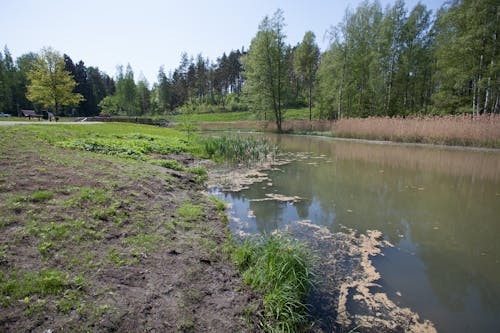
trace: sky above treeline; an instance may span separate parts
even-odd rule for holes
[[[117,66],[131,64],[137,81],[142,75],[151,83],[156,82],[159,67],[164,66],[166,73],[178,67],[182,51],[194,56],[199,53],[213,61],[224,52],[249,47],[251,40],[256,34],[259,24],[265,15],[271,16],[280,7],[284,12],[288,44],[294,45],[300,42],[305,32],[309,30],[314,32],[323,52],[328,46],[327,31],[342,21],[347,8],[355,9],[362,1],[328,0],[281,1],[267,0],[236,1],[232,0],[164,0],[75,0],[71,1],[59,0],[42,1],[38,0],[0,0],[0,47],[7,46],[14,58],[31,51],[37,52],[43,47],[50,46],[60,52],[68,54],[74,62],[83,60],[86,66],[96,66],[111,76],[115,75]],[[443,0],[419,0],[434,12],[443,4]],[[405,0],[409,11],[420,1],[416,0]],[[395,1],[381,0],[382,6],[392,5]]]

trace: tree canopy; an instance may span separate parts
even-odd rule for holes
[[[36,61],[33,67],[28,73],[28,78],[30,82],[27,88],[27,98],[31,101],[47,108],[52,108],[57,115],[61,106],[70,105],[76,105],[83,100],[83,96],[78,93],[73,93],[73,90],[77,84],[69,72],[64,69],[65,63],[63,57],[56,51],[50,48],[44,48],[39,56],[37,56]]]

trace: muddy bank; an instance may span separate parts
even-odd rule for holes
[[[74,332],[79,331],[116,332],[254,332],[258,330],[254,313],[247,309],[259,309],[259,301],[243,283],[235,267],[223,252],[227,227],[212,201],[202,194],[203,189],[189,172],[171,170],[131,160],[125,160],[92,153],[60,149],[38,140],[34,134],[13,131],[4,133],[0,151],[0,332]],[[175,159],[188,167],[196,161],[180,156]]]
[[[352,230],[346,229],[342,232],[331,233],[327,228],[317,226],[308,221],[299,221],[289,226],[285,232],[295,238],[304,241],[317,253],[318,259],[315,269],[317,274],[317,286],[310,298],[313,308],[312,312],[317,314],[314,324],[322,331],[328,332],[337,328],[355,328],[363,332],[436,332],[432,323],[421,319],[418,314],[407,308],[400,307],[384,293],[373,291],[374,287],[378,287],[377,280],[381,277],[371,262],[371,256],[381,255],[382,247],[393,246],[382,239],[382,234],[378,231],[369,231],[365,234],[358,234]]]
[[[286,229],[280,231],[308,244],[317,255],[314,268],[317,275],[317,287],[310,296],[311,311],[313,324],[312,331],[317,332],[347,331],[354,328],[362,332],[436,332],[432,323],[422,319],[410,309],[401,307],[384,293],[378,291],[380,275],[372,264],[371,257],[381,255],[381,249],[392,245],[383,240],[382,234],[377,231],[370,231],[365,234],[359,234],[352,230],[345,229],[340,232],[332,233],[328,229],[314,225],[311,221],[292,222]],[[218,174],[224,182],[217,188],[223,192],[240,191],[255,183],[262,183],[263,188],[272,188],[272,181],[268,176],[269,171],[280,171],[279,164],[289,163],[294,159],[326,158],[323,156],[313,157],[309,154],[294,154],[279,159],[276,164],[270,162],[262,168],[251,169],[225,170]],[[293,204],[306,199],[296,196],[277,193],[271,193],[247,200],[250,202],[271,200]],[[252,236],[245,233],[248,228],[248,224],[243,217],[238,218],[230,215],[232,232],[243,238]],[[249,209],[248,218],[255,218],[254,212]]]

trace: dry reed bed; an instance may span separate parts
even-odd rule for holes
[[[387,117],[349,118],[333,121],[283,121],[283,130],[289,132],[331,132],[332,136],[341,137],[356,138],[402,142],[414,142],[438,144],[473,146],[500,148],[500,115],[486,115],[474,117],[467,115],[460,116],[391,118]],[[253,121],[240,121],[238,122],[221,122],[203,123],[199,126],[204,130],[215,130],[234,129],[271,131],[276,130],[275,122]]]
[[[422,117],[392,118],[387,117],[349,118],[331,122],[317,121],[310,123],[306,121],[286,122],[283,130],[304,131],[330,131],[335,136],[409,142],[419,142],[439,144],[466,145],[475,145],[491,147],[500,147],[500,115],[484,115],[479,117],[464,116]]]

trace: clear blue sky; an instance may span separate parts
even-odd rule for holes
[[[220,0],[164,0],[86,0],[0,0],[0,47],[7,46],[14,58],[31,51],[38,52],[43,46],[49,46],[70,56],[74,62],[81,60],[88,66],[96,66],[113,77],[116,73],[116,66],[131,64],[137,80],[142,72],[151,84],[155,82],[159,68],[162,64],[167,72],[178,66],[182,51],[194,56],[200,53],[214,61],[223,53],[243,46],[247,49],[263,17],[274,13],[278,7],[284,10],[288,42],[293,45],[300,42],[305,32],[310,29],[316,34],[319,45],[324,50],[328,44],[322,39],[328,29],[342,21],[347,6],[353,9],[362,1],[326,0],[283,1],[273,0],[238,1]],[[420,0],[435,13],[444,0]],[[407,7],[411,9],[419,1],[406,0]],[[394,1],[380,0],[384,7]]]

